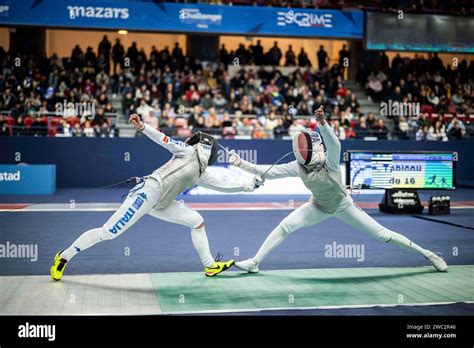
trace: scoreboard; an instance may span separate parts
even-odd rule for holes
[[[438,189],[452,190],[456,188],[456,168],[457,154],[445,152],[407,152],[349,151],[345,154],[346,166],[346,184],[359,189]]]

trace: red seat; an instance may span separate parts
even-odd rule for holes
[[[8,126],[13,126],[16,122],[14,118],[10,116],[7,116],[6,118],[6,122]]]
[[[422,105],[421,110],[422,113],[432,113],[433,111],[433,107],[429,105]]]
[[[27,128],[31,127],[32,122],[32,118],[29,116],[27,116],[24,120],[24,124]]]
[[[51,120],[50,126],[53,127],[54,127],[58,126],[63,118],[61,117],[52,117]]]
[[[70,124],[71,127],[76,127],[74,126],[80,122],[79,118],[75,117],[70,117],[66,119],[67,123]]]
[[[467,121],[468,121],[466,115],[464,114],[459,114],[458,113],[457,118],[464,123]]]
[[[443,119],[445,123],[449,123],[452,119],[453,118],[453,114],[446,113],[445,115],[444,113]]]

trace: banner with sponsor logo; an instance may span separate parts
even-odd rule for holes
[[[104,0],[0,0],[0,25],[28,25],[52,27],[58,27],[137,30],[144,31],[179,32],[198,32],[203,33],[313,37],[363,38],[363,11],[316,10],[238,6],[228,6],[193,4],[163,3],[139,1],[132,2]]]
[[[0,195],[37,194],[54,194],[56,189],[56,165],[0,165]]]

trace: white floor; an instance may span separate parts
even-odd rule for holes
[[[161,310],[150,278],[148,274],[119,274],[115,275],[71,275],[57,283],[48,276],[0,276],[0,315],[84,315],[88,314],[101,315],[119,315],[123,314],[132,315],[161,314]]]

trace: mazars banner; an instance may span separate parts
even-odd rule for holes
[[[320,37],[363,38],[363,13],[358,11],[315,10],[259,7],[166,3],[159,3],[147,1],[77,0],[0,0],[0,25],[27,25],[56,27],[140,30],[145,31],[217,33],[227,34]]]

